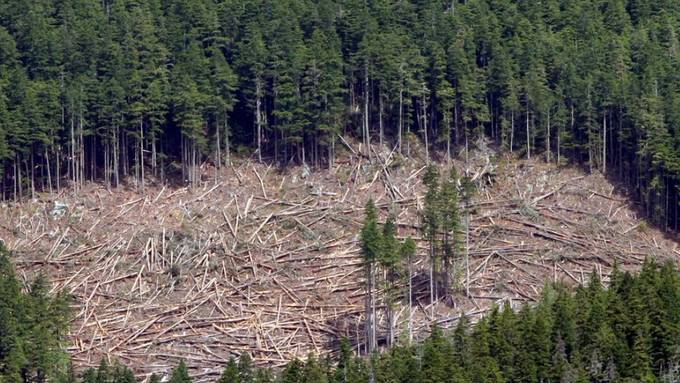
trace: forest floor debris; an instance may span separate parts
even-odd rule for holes
[[[536,160],[475,159],[476,167],[455,162],[458,169],[479,181],[470,224],[470,297],[460,288],[466,284],[461,252],[453,274],[458,287],[452,300],[435,302],[435,318],[430,318],[427,247],[418,231],[418,209],[423,202],[422,164],[403,158],[390,151],[376,152],[373,164],[357,154],[342,158],[331,170],[310,170],[306,167],[279,168],[242,159],[216,172],[205,168],[203,187],[194,189],[147,185],[145,196],[129,190],[110,191],[98,184],[87,185],[77,196],[64,193],[18,204],[9,204],[0,211],[0,237],[15,254],[19,275],[27,281],[38,270],[47,272],[54,289],[73,294],[74,316],[69,350],[77,367],[94,366],[104,356],[137,367],[140,376],[167,371],[183,358],[202,382],[215,379],[230,356],[248,351],[258,365],[279,366],[296,357],[333,351],[340,336],[356,342],[363,338],[364,288],[359,234],[366,200],[373,197],[383,217],[396,214],[400,237],[412,236],[420,243],[413,289],[417,295],[412,308],[402,305],[396,309],[399,334],[405,334],[409,308],[413,310],[419,334],[424,334],[434,321],[444,327],[454,326],[460,315],[478,317],[494,305],[509,302],[514,306],[536,299],[546,281],[585,282],[594,271],[606,281],[615,262],[623,269],[637,269],[647,257],[678,258],[677,243],[641,220],[632,203],[599,173],[587,174],[574,167],[559,167]],[[387,337],[386,317],[378,316],[381,337]]]

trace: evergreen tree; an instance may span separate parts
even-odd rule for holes
[[[365,315],[366,321],[365,325],[366,329],[366,349],[367,353],[372,353],[376,345],[375,316],[375,305],[373,291],[375,284],[375,273],[374,268],[375,262],[380,258],[382,240],[378,225],[376,208],[372,199],[369,199],[365,208],[365,216],[364,225],[361,231],[361,237],[364,261],[366,288],[366,300]]]
[[[239,378],[240,383],[252,383],[254,379],[254,375],[252,365],[252,359],[248,353],[242,353],[239,358],[238,364]]]
[[[396,237],[397,233],[397,227],[393,218],[389,218],[382,227],[381,246],[379,258],[380,265],[383,267],[386,273],[385,287],[387,318],[389,331],[388,342],[390,346],[394,344],[395,336],[394,310],[397,298],[400,296],[398,289],[398,284],[401,274],[401,262],[400,258],[401,254],[398,241]]]
[[[406,264],[403,268],[407,270],[408,286],[408,307],[409,311],[408,322],[408,335],[409,345],[413,338],[413,263],[413,257],[415,256],[417,248],[414,240],[410,237],[407,237],[401,246],[400,251],[400,258]]]
[[[303,369],[301,378],[299,382],[306,383],[327,383],[327,376],[323,370],[321,365],[313,355],[310,355],[307,360]]]
[[[229,360],[218,381],[218,383],[241,383],[238,366],[235,359],[232,356]]]
[[[193,381],[189,375],[187,367],[184,361],[180,361],[179,365],[172,370],[171,376],[169,380],[170,383],[190,383]]]
[[[441,189],[439,197],[440,201],[441,230],[443,231],[443,237],[441,240],[441,249],[444,278],[444,288],[448,296],[451,287],[450,276],[452,264],[456,259],[457,251],[459,247],[458,236],[460,229],[459,197],[458,194],[458,176],[455,167],[452,167],[450,175],[447,179],[442,182]]]
[[[437,274],[437,257],[436,246],[441,223],[439,189],[439,174],[437,168],[433,165],[429,165],[426,169],[425,173],[423,177],[423,182],[427,188],[423,210],[421,213],[421,230],[429,245],[430,265],[430,297],[432,304],[437,296],[436,290],[437,284],[435,279]]]

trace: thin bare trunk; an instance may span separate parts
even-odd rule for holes
[[[50,164],[48,150],[46,146],[45,151],[45,164],[47,175],[49,192],[51,196],[53,192],[52,187],[52,182]]]
[[[216,125],[215,123],[216,129],[215,134],[216,154],[215,163],[216,169],[220,169],[221,167],[222,162],[221,153],[221,143],[220,132],[221,128],[219,122],[219,114],[216,114]]]
[[[529,113],[529,109],[527,104],[526,121],[526,130],[527,150],[527,159],[531,159],[531,143],[530,134]]]
[[[383,103],[382,96],[379,90],[378,100],[379,98],[379,144],[381,148],[383,145],[384,132],[383,123]]]
[[[469,256],[469,213],[468,208],[466,202],[466,217],[465,221],[466,237],[465,257],[466,279],[465,287],[466,291],[466,296],[470,297],[470,279]]]
[[[34,154],[33,150],[31,150],[30,161],[30,166],[31,186],[31,198],[35,200],[35,177]],[[28,162],[27,165],[28,167]],[[27,172],[28,174],[28,169]]]
[[[152,136],[151,141],[151,164],[154,177],[158,176],[157,175],[157,156],[156,139],[155,132]]]
[[[224,118],[224,132],[225,148],[226,154],[225,165],[229,164],[230,158],[230,138],[228,120],[228,116],[226,112],[225,111]]]
[[[14,200],[17,201],[21,200],[22,188],[21,184],[22,182],[21,170],[20,165],[19,156],[17,153],[14,168]]]
[[[603,174],[606,174],[607,149],[607,128],[606,115],[606,111],[604,112],[603,121],[603,138],[602,159],[602,170]]]
[[[17,176],[19,180],[19,200],[23,199],[24,193],[23,181],[21,178],[21,160],[19,159],[19,155],[17,155],[17,172],[18,172]]]
[[[120,183],[120,177],[119,173],[120,165],[120,149],[119,138],[120,134],[118,125],[114,125],[113,148],[113,172],[115,184],[114,187],[118,187]]]
[[[574,128],[575,121],[574,112],[575,114],[574,108],[573,101],[570,106],[571,111],[570,116],[570,131],[573,132]]]
[[[558,123],[557,128],[556,138],[557,150],[557,160],[558,166],[561,162],[561,124]]]
[[[550,115],[550,110],[548,110],[547,121],[547,139],[546,143],[547,159],[547,163],[551,162],[551,136]]]
[[[450,115],[447,115],[445,118],[446,129],[447,133],[446,143],[447,153],[447,164],[450,164],[451,160],[451,132],[450,119]]]
[[[422,101],[422,110],[423,116],[422,114],[423,122],[423,131],[424,135],[425,147],[426,163],[429,163],[430,160],[429,151],[428,130],[427,125],[427,106],[426,97],[424,93]]]
[[[60,157],[61,149],[62,148],[58,147],[56,153],[56,175],[55,173],[56,179],[57,193],[60,193],[60,180],[61,176],[60,169]]]
[[[431,316],[434,317],[434,311],[435,293],[436,285],[434,280],[435,274],[435,250],[434,245],[432,242],[430,245],[430,279],[430,296],[431,312]]]
[[[403,86],[400,87],[399,96],[399,108],[398,129],[398,146],[399,152],[401,155],[402,151],[402,147],[403,117]]]
[[[412,299],[413,289],[412,281],[413,283],[412,261],[410,255],[408,258],[408,265],[409,279],[408,288],[409,316],[408,323],[409,341],[409,345],[413,340],[413,303]]]
[[[144,139],[143,124],[143,120],[141,120],[139,127],[140,136],[139,143],[139,157],[140,161],[139,164],[140,172],[141,192],[144,193],[145,191],[145,184],[144,161],[144,152],[143,143]]]
[[[105,141],[104,148],[104,182],[108,191],[110,188],[110,158],[109,160],[110,152],[110,146],[108,142],[109,141]]]
[[[394,345],[395,332],[394,329],[394,294],[396,286],[392,278],[393,273],[387,269],[384,276],[386,283],[387,309],[388,331],[388,346],[391,347]]]
[[[372,265],[370,262],[366,264],[366,280],[367,286],[366,297],[365,318],[366,320],[365,325],[366,347],[367,354],[372,353],[374,345],[373,342],[373,328],[372,319],[373,319],[372,310],[373,305],[372,298]]]
[[[76,162],[75,139],[75,129],[74,125],[75,123],[73,118],[71,118],[71,127],[70,131],[71,141],[70,152],[71,150],[70,161],[70,173],[72,180],[74,184],[74,188],[77,189],[77,184],[78,186],[77,179]]]
[[[510,141],[510,153],[513,153],[514,141],[514,130],[515,132],[514,125],[515,121],[514,116],[514,110],[511,110],[511,122]]]
[[[453,132],[454,142],[454,146],[458,145],[459,134],[458,129],[458,107],[457,102],[454,102],[454,111],[453,126],[454,130]]]
[[[377,346],[377,324],[376,305],[376,301],[374,295],[375,289],[372,289],[371,294],[372,294],[371,299],[372,305],[371,309],[372,321],[371,319],[372,325],[372,350],[375,350]],[[375,268],[372,268],[372,286],[376,286]]]
[[[262,148],[261,144],[262,132],[262,127],[261,104],[261,95],[262,89],[261,81],[258,76],[256,83],[256,119],[257,133],[256,131],[257,138],[258,158],[259,162],[262,162]]]
[[[366,152],[368,157],[371,158],[371,154],[369,146],[370,142],[369,115],[369,89],[368,70],[368,66],[366,63],[364,70],[364,144]]]
[[[80,186],[82,187],[84,180],[85,159],[84,140],[84,126],[83,109],[82,104],[80,108],[79,119],[79,127],[78,131],[79,135],[79,158],[80,156],[79,163],[79,172],[80,172],[79,176]]]

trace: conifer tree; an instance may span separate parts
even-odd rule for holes
[[[384,224],[382,229],[380,254],[379,261],[386,274],[385,283],[385,298],[387,314],[388,328],[388,346],[394,345],[395,335],[394,310],[397,299],[399,295],[398,284],[401,274],[401,251],[397,238],[397,227],[392,216]]]
[[[365,213],[364,225],[361,231],[361,237],[364,260],[366,291],[366,300],[365,315],[366,321],[365,325],[366,337],[366,349],[367,353],[372,353],[376,346],[375,315],[375,306],[373,290],[375,285],[375,263],[380,257],[382,241],[381,234],[378,227],[376,206],[370,198],[365,207]]]
[[[430,336],[425,343],[423,347],[422,366],[422,382],[443,382],[447,380],[447,363],[446,358],[450,353],[450,345],[440,329],[436,325],[432,328]]]
[[[459,245],[458,240],[458,233],[460,229],[460,222],[458,186],[458,176],[455,167],[452,167],[448,178],[443,181],[441,185],[441,189],[439,197],[440,201],[441,229],[443,233],[441,240],[441,259],[443,267],[445,295],[449,296],[451,285],[450,278],[451,268],[456,256]]]
[[[314,355],[309,355],[303,369],[301,378],[299,381],[302,383],[328,383],[327,377],[322,368],[322,367]]]
[[[235,359],[231,357],[228,362],[219,379],[217,383],[241,383],[238,366]]]
[[[112,378],[111,374],[110,367],[106,359],[102,359],[96,371],[96,377],[95,379],[96,383],[108,383],[112,382]]]
[[[254,382],[257,383],[272,383],[274,382],[274,378],[272,373],[270,369],[260,368],[259,368],[255,374],[255,377]]]
[[[404,268],[408,271],[408,306],[409,310],[408,325],[408,336],[409,344],[413,339],[413,264],[413,257],[415,256],[417,248],[415,242],[411,237],[407,237],[401,246],[400,251],[400,255],[401,259],[405,264]]]
[[[190,383],[193,381],[189,376],[187,367],[184,361],[182,360],[177,367],[172,370],[171,376],[169,380],[170,383]]]
[[[238,367],[240,383],[252,383],[254,378],[252,363],[252,359],[248,353],[245,352],[240,355],[238,362]]]
[[[132,371],[127,367],[117,363],[114,367],[111,381],[114,383],[136,383],[135,377]]]
[[[292,362],[288,363],[284,370],[282,372],[278,380],[279,382],[284,383],[297,383],[302,382],[303,372],[304,368],[304,364],[298,359],[294,359]]]
[[[436,245],[441,222],[440,218],[439,175],[437,168],[433,165],[429,165],[426,169],[423,179],[423,182],[427,188],[425,198],[423,211],[421,213],[421,231],[429,246],[430,266],[430,298],[432,304],[437,297],[437,284],[435,279],[437,271],[437,258]]]
[[[475,191],[475,186],[469,177],[462,177],[459,181],[459,196],[463,205],[465,216],[465,220],[464,224],[465,228],[465,271],[466,279],[465,287],[466,295],[470,296],[469,287],[470,274],[469,261],[469,232],[471,208],[470,204]]]

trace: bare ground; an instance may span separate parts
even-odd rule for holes
[[[240,159],[222,170],[204,169],[204,185],[197,189],[150,186],[144,195],[128,190],[108,191],[99,184],[88,185],[76,195],[43,196],[34,201],[4,205],[0,210],[0,236],[15,254],[20,276],[27,280],[38,270],[47,271],[55,289],[73,293],[74,313],[69,350],[78,367],[95,366],[103,356],[136,367],[140,376],[167,371],[184,358],[199,382],[215,378],[230,356],[248,351],[259,365],[277,366],[310,353],[322,354],[336,349],[338,337],[346,336],[356,344],[362,343],[364,299],[362,261],[358,236],[365,202],[372,196],[384,216],[397,215],[400,236],[413,235],[419,242],[414,306],[399,305],[397,319],[400,336],[405,337],[409,309],[414,311],[417,334],[424,334],[434,321],[443,327],[453,326],[461,315],[480,316],[493,305],[507,301],[516,306],[535,299],[547,281],[562,280],[572,284],[586,281],[594,270],[606,281],[614,262],[629,270],[639,267],[646,257],[678,259],[677,243],[640,220],[628,199],[600,174],[587,174],[573,167],[560,168],[535,160],[529,161],[504,158],[487,161],[487,153],[478,153],[468,161],[468,174],[475,177],[480,187],[474,199],[470,228],[470,277],[467,281],[461,258],[454,268],[454,299],[429,302],[426,244],[419,239],[417,211],[423,200],[422,161],[405,159],[385,150],[372,165],[362,156],[347,155],[330,170],[309,171],[304,167],[278,168]],[[378,317],[385,337],[385,316]],[[456,162],[459,172],[466,172],[463,162]],[[470,297],[466,297],[464,286],[469,283]],[[55,200],[66,205],[55,209]]]

